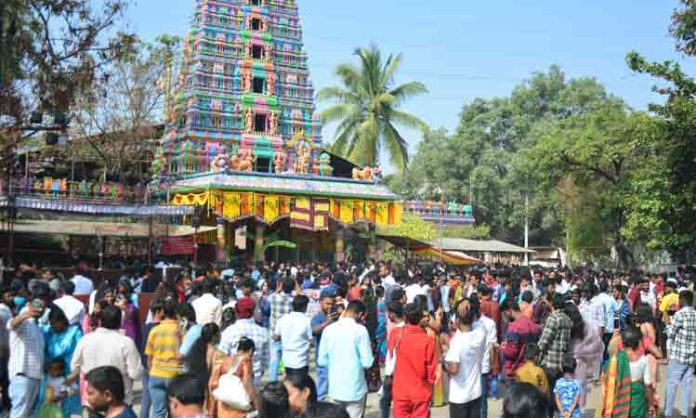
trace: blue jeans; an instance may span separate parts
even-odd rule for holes
[[[682,416],[688,416],[690,406],[691,388],[694,372],[694,366],[685,364],[675,360],[670,359],[668,363],[666,389],[664,409],[664,414],[667,418],[672,416],[674,403],[675,401],[677,388],[681,386],[681,402],[679,406],[679,411]]]
[[[487,418],[487,408],[488,386],[489,375],[490,374],[486,373],[481,375],[481,393],[480,414],[480,418]]]
[[[150,418],[150,413],[151,401],[149,393],[149,376],[146,370],[142,376],[142,386],[141,405],[140,418]]]
[[[10,379],[9,390],[9,396],[12,404],[10,412],[10,418],[27,418],[32,416],[32,412],[38,396],[40,380],[31,378],[21,375],[16,375]]]
[[[392,385],[383,385],[382,389],[383,391],[382,396],[379,402],[380,409],[380,413],[379,418],[390,418],[391,414],[391,408],[393,399],[392,398]]]
[[[317,397],[319,401],[324,401],[328,393],[328,367],[321,367],[317,366],[316,370],[317,374]]]
[[[269,382],[273,382],[278,381],[279,374],[279,370],[282,357],[282,345],[281,341],[271,340],[270,347],[270,363],[269,378]]]
[[[152,407],[152,414],[153,418],[168,418],[168,403],[167,390],[171,379],[152,376],[150,376],[148,386],[150,399]]]

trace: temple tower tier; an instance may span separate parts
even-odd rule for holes
[[[197,0],[191,30],[185,42],[183,64],[177,82],[177,91],[167,116],[167,129],[153,174],[157,176],[177,177],[183,175],[225,169],[271,173],[319,174],[321,163],[321,125],[315,113],[314,92],[307,65],[307,56],[303,48],[301,27],[296,0]]]

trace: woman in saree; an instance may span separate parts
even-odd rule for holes
[[[384,294],[384,289],[381,285],[376,288],[377,304],[377,320],[376,339],[378,359],[379,364],[384,364],[386,359],[387,347],[387,309]]]
[[[139,320],[139,312],[134,300],[132,288],[129,282],[122,279],[118,285],[115,305],[121,309],[122,313],[122,322],[121,331],[131,338],[135,343],[138,348],[141,344],[141,332]]]
[[[587,382],[599,368],[602,357],[603,349],[603,343],[596,329],[584,320],[578,308],[572,303],[566,303],[564,310],[573,323],[571,334],[570,349],[577,363],[575,374],[575,378],[580,384],[582,391],[580,398],[580,406],[584,407],[588,390]]]
[[[656,344],[656,329],[654,323],[653,311],[649,305],[645,304],[640,304],[636,306],[635,317],[635,326],[639,328],[641,335],[641,342],[638,348],[639,353],[644,354],[647,358],[651,377],[652,395],[651,403],[655,410],[659,409],[660,401],[657,389],[656,391],[658,380],[658,360],[662,358],[663,354]]]
[[[45,360],[46,364],[50,364],[53,360],[59,358],[63,360],[65,377],[71,374],[70,366],[75,349],[83,334],[78,325],[70,325],[66,316],[59,307],[52,305],[48,317],[49,324],[44,327],[43,332],[45,344]],[[71,394],[62,401],[63,417],[69,417],[74,414],[77,415],[82,415],[82,410],[79,393]],[[42,388],[39,393],[44,394],[43,385],[46,382],[42,382]],[[39,405],[43,404],[43,399],[40,399]]]
[[[633,327],[627,327],[621,334],[621,349],[610,357],[602,374],[602,406],[597,412],[597,417],[612,418],[643,418],[649,416],[655,416],[656,410],[651,404],[653,384],[646,356],[641,353],[639,349],[642,337],[640,329]],[[615,333],[619,333],[618,329]]]

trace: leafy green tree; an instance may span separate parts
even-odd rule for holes
[[[424,221],[417,215],[410,213],[404,213],[401,225],[390,225],[379,228],[378,232],[379,234],[395,236],[405,237],[427,242],[437,238],[437,232],[435,226],[431,223]]]
[[[395,86],[395,77],[402,61],[401,55],[390,55],[384,60],[381,51],[374,45],[369,48],[356,49],[355,54],[359,59],[359,65],[347,64],[340,64],[335,72],[342,82],[342,87],[326,87],[317,94],[317,100],[336,103],[321,113],[323,124],[338,122],[335,140],[331,147],[332,151],[363,166],[378,166],[380,151],[384,148],[388,153],[391,163],[400,171],[404,171],[409,163],[408,144],[396,126],[400,126],[426,131],[427,125],[417,117],[399,109],[408,99],[428,92],[427,88],[421,82],[410,82]]]
[[[390,185],[397,191],[410,198],[440,200],[440,190],[444,199],[473,204],[477,223],[489,225],[491,235],[497,238],[521,243],[526,213],[530,221],[530,243],[540,245],[563,243],[563,214],[551,190],[555,187],[539,172],[537,158],[531,151],[541,136],[559,120],[590,112],[609,97],[602,85],[592,78],[567,79],[558,66],[552,66],[546,72],[536,73],[515,88],[510,96],[490,99],[476,99],[463,107],[458,128],[452,135],[441,129],[428,132],[417,148],[408,172],[390,180]]]
[[[641,119],[648,116],[629,112],[625,104],[620,99],[609,99],[590,113],[574,116],[558,121],[536,144],[534,153],[539,164],[539,171],[546,176],[549,184],[557,184],[557,194],[565,212],[566,230],[571,237],[566,244],[577,249],[603,247],[608,243],[616,252],[620,267],[634,266],[634,257],[622,230],[627,222],[625,201],[631,190],[632,173],[642,156],[637,131]]]
[[[455,226],[447,227],[442,230],[442,236],[446,238],[456,238],[479,239],[488,239],[490,236],[490,228],[484,224],[478,225],[471,225]]]
[[[7,0],[0,7],[0,57],[0,71],[2,103],[7,104],[13,100],[22,106],[14,110],[15,116],[30,106],[46,111],[57,111],[68,112],[77,94],[90,89],[104,67],[129,50],[135,39],[133,35],[113,31],[114,26],[122,15],[126,4],[126,0],[106,0],[97,8],[88,0]],[[4,108],[0,113],[9,114],[10,109]]]
[[[646,239],[650,248],[660,248],[669,250],[677,261],[688,261],[693,255],[696,242],[696,147],[696,79],[684,72],[676,61],[652,62],[634,51],[627,55],[628,66],[637,72],[654,76],[662,82],[652,89],[666,97],[664,104],[651,104],[649,108],[659,119],[644,135],[646,147],[651,153],[635,176],[633,194],[630,200],[629,223],[626,228],[626,234],[633,237]],[[670,32],[675,39],[677,51],[688,57],[696,56],[696,3],[686,0],[680,0],[680,6],[673,14]]]

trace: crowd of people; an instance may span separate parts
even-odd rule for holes
[[[615,273],[585,269],[538,269],[515,266],[482,266],[465,270],[432,263],[393,268],[390,263],[346,264],[261,264],[239,267],[186,268],[162,279],[145,268],[129,271],[117,280],[96,280],[80,267],[69,278],[50,270],[21,267],[12,281],[3,284],[0,311],[0,372],[2,408],[12,417],[66,418],[97,413],[108,418],[134,418],[135,381],[141,381],[140,418],[321,417],[364,417],[368,393],[379,395],[380,418],[431,417],[431,408],[447,405],[450,418],[488,417],[488,399],[506,392],[502,416],[580,418],[591,390],[601,391],[601,415],[607,417],[673,416],[677,392],[681,392],[677,408],[679,416],[689,417],[691,388],[696,362],[696,312],[693,306],[694,279],[682,271],[674,279],[635,271]],[[666,363],[665,394],[658,393],[658,367]]]

